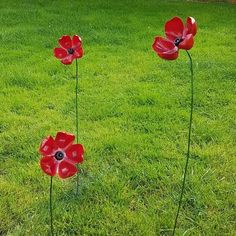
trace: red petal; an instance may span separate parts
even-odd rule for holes
[[[72,145],[68,148],[66,152],[67,158],[71,161],[76,164],[76,163],[80,163],[83,162],[83,156],[84,150],[82,145],[80,144],[76,144]]]
[[[192,34],[188,34],[178,46],[181,50],[182,49],[188,50],[192,48],[194,43],[193,36]]]
[[[166,37],[172,41],[175,41],[175,39],[180,38],[182,38],[184,29],[184,25],[182,21],[179,17],[175,17],[170,20],[166,22],[165,27],[165,31]]]
[[[71,134],[64,132],[58,132],[56,136],[55,141],[58,147],[62,149],[66,149],[68,147],[72,144],[75,138],[76,137],[72,134]]]
[[[62,59],[61,62],[66,65],[68,65],[72,64],[74,57],[72,54],[69,54],[67,57]]]
[[[59,168],[58,173],[59,177],[63,178],[64,179],[72,176],[77,173],[77,169],[74,165],[69,163],[65,161],[61,161],[59,165]]]
[[[72,39],[72,45],[73,49],[76,49],[77,47],[81,47],[82,43],[82,42],[81,38],[77,35],[74,35]]]
[[[73,53],[74,58],[81,58],[83,55],[83,51],[82,47],[75,49],[74,54]]]
[[[177,58],[178,56],[178,47],[177,47],[171,42],[161,37],[156,37],[154,42],[152,46],[153,48],[161,58],[168,60],[173,60]]]
[[[186,33],[187,34],[193,34],[191,35],[195,36],[197,32],[197,25],[195,19],[192,17],[188,17],[187,19],[186,30],[187,28]]]
[[[57,171],[57,163],[53,156],[47,156],[43,157],[40,161],[40,165],[43,171],[47,174],[51,176],[55,176]]]
[[[178,58],[178,51],[172,54],[162,53],[158,53],[158,55],[162,58],[166,60],[174,60]]]
[[[59,59],[61,59],[67,57],[68,53],[67,50],[66,50],[62,48],[55,48],[54,51],[54,56]]]
[[[64,36],[62,36],[59,40],[59,44],[60,44],[62,48],[67,49],[72,48],[72,41],[70,37],[71,36],[66,35]]]
[[[50,136],[49,136],[43,140],[40,146],[39,151],[41,154],[45,156],[52,155],[54,150],[56,149],[56,145],[54,139]]]

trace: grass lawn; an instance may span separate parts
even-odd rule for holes
[[[38,163],[40,156],[37,151],[41,140],[48,135],[55,135],[59,130],[75,133],[74,91],[75,87],[75,63],[70,66],[64,66],[53,56],[52,49],[57,46],[58,39],[64,34],[78,34],[82,37],[85,55],[79,62],[79,141],[85,146],[86,154],[80,177],[79,197],[75,196],[75,176],[65,182],[55,177],[53,191],[55,230],[58,235],[127,235],[142,236],[169,235],[173,226],[181,185],[181,179],[185,158],[188,129],[190,97],[190,76],[187,54],[181,50],[178,60],[169,62],[158,58],[151,48],[155,35],[163,35],[164,22],[176,15],[184,19],[190,15],[197,20],[199,29],[195,39],[195,46],[190,52],[193,58],[195,77],[195,104],[193,122],[193,145],[188,178],[176,235],[236,235],[236,120],[236,80],[235,45],[236,6],[225,3],[200,3],[187,1],[146,0],[122,1],[94,0],[83,1],[9,0],[1,0],[0,5],[0,94],[1,106],[0,129],[0,235],[48,235],[50,222],[48,205],[50,177],[42,173]]]

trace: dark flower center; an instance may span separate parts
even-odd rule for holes
[[[62,160],[64,157],[64,153],[61,151],[57,151],[55,154],[56,161],[57,160]]]
[[[74,53],[74,49],[72,48],[70,48],[67,50],[69,54],[73,54]]]
[[[177,46],[184,40],[181,38],[176,38],[174,42],[175,46]]]

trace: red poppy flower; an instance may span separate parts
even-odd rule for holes
[[[57,174],[62,178],[67,178],[74,175],[77,171],[75,164],[83,162],[83,156],[84,150],[82,144],[73,144],[75,137],[73,134],[62,132],[58,132],[55,139],[50,136],[44,139],[41,144],[39,150],[43,157],[40,161],[41,168],[47,175],[54,176]]]
[[[156,37],[154,42],[152,46],[153,48],[161,58],[168,60],[173,60],[177,58],[179,49],[183,49],[188,50],[192,48],[194,43],[193,37],[196,35],[197,29],[197,25],[195,20],[193,17],[189,17],[188,16],[187,21],[185,26],[182,21],[179,17],[175,17],[165,23],[165,31],[166,39],[161,37]]]
[[[72,63],[74,59],[79,58],[81,58],[83,55],[82,42],[81,38],[77,35],[74,35],[71,40],[71,37],[67,35],[65,35],[61,37],[58,42],[61,47],[59,48],[54,48],[54,53],[55,57],[59,59],[63,64],[68,65]]]

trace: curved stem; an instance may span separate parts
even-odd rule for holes
[[[78,145],[78,59],[76,59],[76,82],[75,97],[75,103],[76,119],[76,142]],[[79,180],[79,175],[77,171],[76,182],[76,194],[78,194]]]
[[[190,63],[191,81],[191,105],[190,114],[189,129],[188,136],[187,153],[186,162],[184,172],[184,176],[183,178],[181,192],[179,201],[178,208],[176,215],[173,231],[173,236],[175,235],[175,232],[177,224],[179,214],[182,203],[183,196],[185,187],[187,173],[190,156],[191,137],[192,127],[193,106],[194,98],[194,94],[193,77],[193,68],[192,59],[190,53],[187,51],[186,51],[189,58]]]
[[[52,199],[52,184],[53,178],[51,175],[50,188],[50,215],[51,229],[51,235],[53,236],[54,235],[53,228],[53,214]]]

